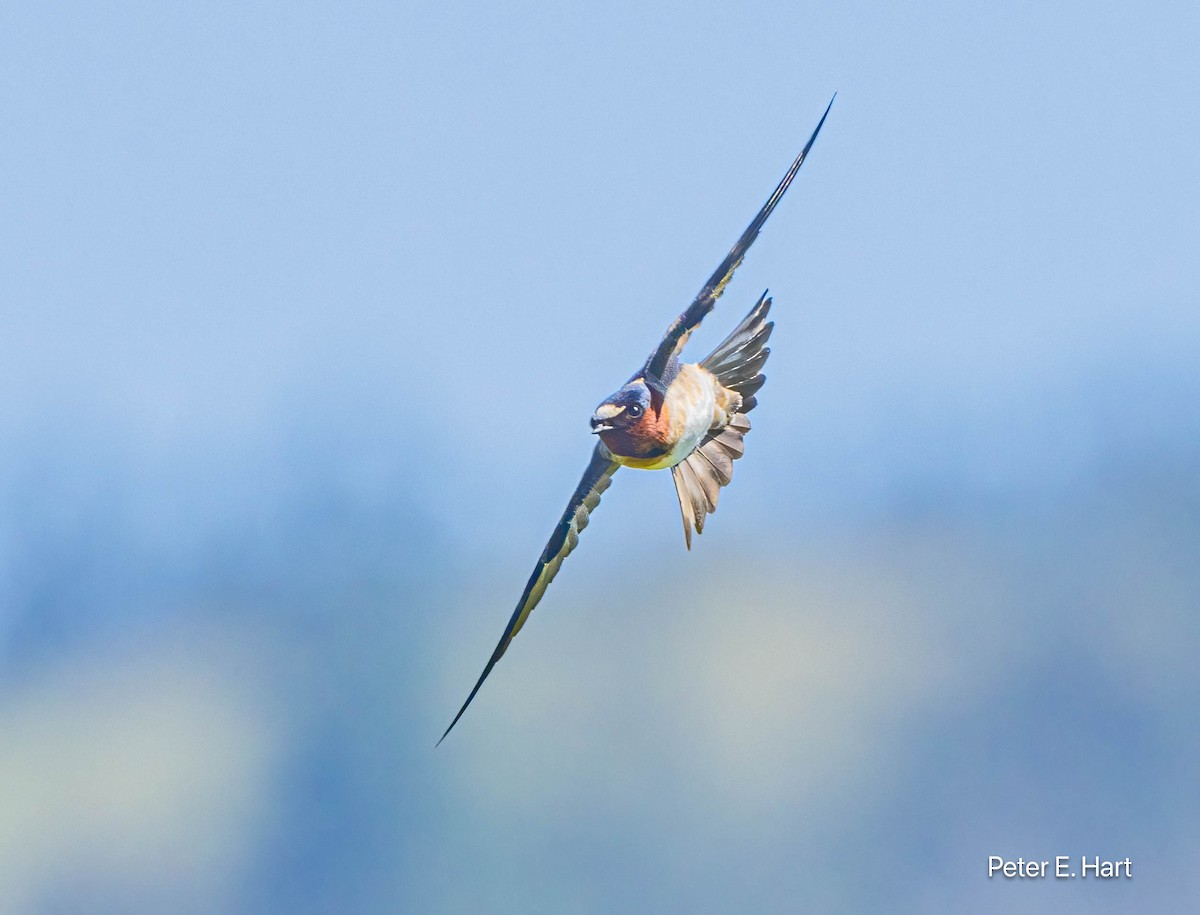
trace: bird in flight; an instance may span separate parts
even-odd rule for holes
[[[707,514],[715,511],[720,489],[731,482],[733,462],[744,454],[743,440],[750,427],[748,416],[766,379],[760,372],[770,354],[766,344],[774,324],[766,320],[772,301],[765,291],[750,312],[712,353],[698,363],[681,363],[679,356],[690,335],[712,309],[762,227],[798,173],[832,106],[832,98],[808,141],[768,199],[687,309],[672,323],[643,366],[622,387],[598,406],[589,422],[598,439],[591,460],[540,557],[501,638],[473,689],[438,743],[454,728],[578,541],[602,495],[620,466],[649,470],[671,469],[681,512],[687,548],[691,548],[692,531],[702,533]]]

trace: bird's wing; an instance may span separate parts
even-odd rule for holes
[[[613,475],[619,467],[603,444],[598,443],[593,453],[591,460],[547,544],[533,572],[498,644],[472,691],[438,743],[445,738],[461,717],[494,667],[542,597],[565,559],[576,546],[579,534],[589,523],[590,514],[598,505],[601,495],[609,486]]]
[[[820,130],[833,103],[833,98],[808,141],[774,191],[688,308],[671,324],[661,342],[645,364],[644,375],[648,380],[661,381],[673,356],[678,355],[690,334],[711,310],[764,224],[786,191],[804,161]]]

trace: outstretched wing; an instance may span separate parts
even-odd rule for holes
[[[464,713],[488,676],[545,592],[564,560],[577,545],[579,533],[589,524],[590,514],[599,503],[601,495],[609,486],[613,475],[619,467],[605,447],[598,442],[589,464],[568,505],[552,534],[491,657],[467,699],[438,742],[443,741]]]
[[[764,224],[786,191],[804,161],[820,130],[833,103],[833,98],[805,146],[760,211],[749,225],[688,308],[672,323],[658,347],[646,363],[643,375],[649,380],[662,381],[672,357],[678,355],[690,334],[711,310]]]

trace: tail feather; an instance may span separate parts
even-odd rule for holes
[[[765,291],[752,310],[714,351],[706,361],[716,359],[720,354],[728,352],[738,347],[753,335],[757,326],[761,325],[762,319],[769,309],[771,303]]]
[[[726,426],[710,433],[690,455],[671,469],[681,510],[687,548],[691,548],[692,532],[702,533],[706,516],[716,510],[720,489],[731,482],[734,462],[744,454],[744,437],[751,427],[747,415],[757,404],[756,394],[767,380],[760,372],[771,352],[766,344],[774,325],[766,319],[772,302],[765,291],[750,313],[700,365],[715,376],[721,384],[742,396],[741,405]]]
[[[771,352],[766,345],[775,324],[766,320],[772,301],[765,291],[749,314],[711,354],[699,363],[710,372],[726,387],[742,395],[743,403],[739,413],[748,413],[758,402],[753,396],[762,386],[766,378],[760,372]]]
[[[774,325],[767,321],[756,328],[754,332],[736,339],[732,337],[723,344],[719,356],[714,352],[711,364],[707,366],[712,372],[722,372],[737,365],[748,356],[762,349],[770,335]],[[733,345],[728,346],[731,341]]]
[[[770,354],[770,348],[764,347],[752,356],[744,355],[738,363],[722,373],[724,377],[723,382],[727,388],[737,385],[743,385],[756,379]]]
[[[715,512],[721,488],[732,481],[733,462],[744,454],[744,437],[750,428],[749,418],[738,412],[725,428],[710,435],[683,461],[671,468],[681,510],[686,544],[690,551],[692,531],[702,533],[707,515]]]

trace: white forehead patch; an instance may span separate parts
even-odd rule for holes
[[[610,403],[606,403],[599,406],[595,412],[596,419],[606,420],[610,419],[625,411],[626,407]]]

